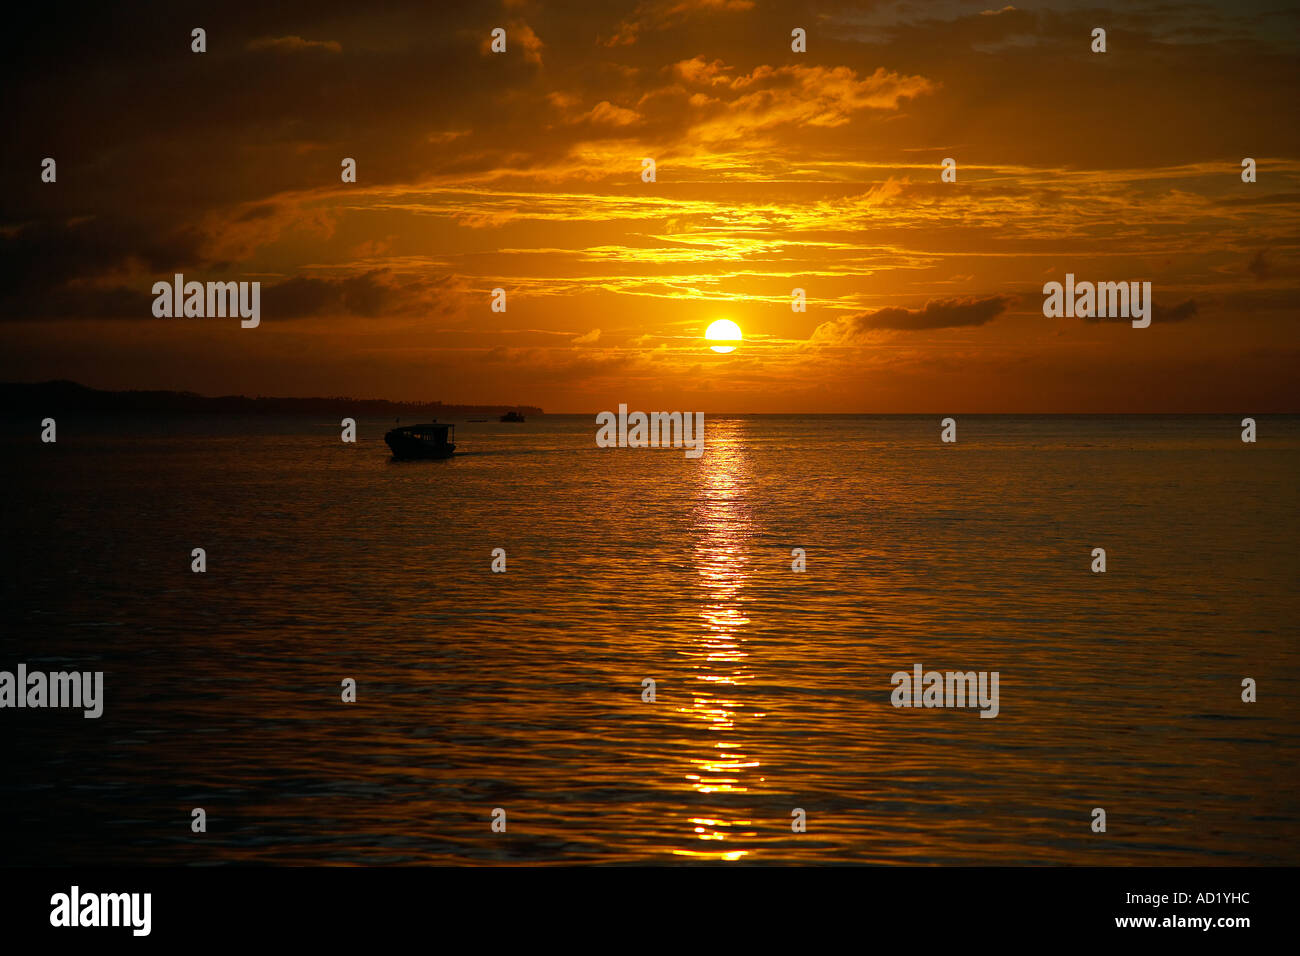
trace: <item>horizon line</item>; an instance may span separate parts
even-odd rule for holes
[[[540,406],[526,403],[457,401],[438,399],[398,399],[383,397],[332,396],[247,395],[240,393],[213,395],[167,388],[148,387],[108,389],[91,386],[69,379],[50,379],[36,382],[0,381],[0,389],[9,387],[32,388],[55,386],[71,386],[88,391],[117,395],[149,392],[219,401],[225,399],[240,399],[249,401],[330,402],[385,403],[396,405],[433,405],[487,409],[528,409],[545,416],[594,416],[618,409],[544,411]],[[871,417],[991,416],[1010,417],[1145,417],[1267,415],[1300,415],[1300,410],[1257,409],[1152,411],[1148,410],[1100,411],[951,410],[947,409],[912,411],[799,411],[704,411],[704,415],[716,418],[758,417],[763,416]],[[679,411],[686,414],[687,409],[669,409],[647,408],[647,412]],[[689,409],[693,414],[700,409]]]

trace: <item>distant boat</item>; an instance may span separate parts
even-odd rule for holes
[[[520,423],[525,421],[524,415],[516,411],[509,411],[501,416],[499,421],[505,423]]]
[[[454,436],[454,425],[446,424],[438,424],[436,422],[398,427],[391,430],[385,434],[385,439],[395,459],[443,459],[452,457],[455,451]]]

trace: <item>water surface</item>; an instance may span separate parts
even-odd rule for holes
[[[393,463],[381,439],[390,423],[362,421],[357,445],[341,444],[335,422],[278,419],[60,420],[58,445],[40,445],[34,422],[3,431],[3,599],[0,668],[103,669],[106,712],[0,711],[9,756],[0,789],[0,860],[7,863],[659,863],[1298,864],[1296,595],[1300,418],[1261,417],[1259,444],[1241,443],[1239,417],[961,417],[957,445],[940,444],[938,417],[710,417],[705,453],[595,448],[593,417],[548,416],[520,425],[458,423],[459,456],[448,462]],[[1001,713],[891,707],[891,673],[912,668],[999,671]],[[207,810],[208,833],[190,833],[191,808]],[[1258,703],[1241,703],[1240,680],[1259,681]],[[1093,547],[1107,549],[1108,573],[1090,573]],[[1108,811],[1107,833],[1090,832],[1092,807]],[[190,572],[192,548],[206,548],[208,572]],[[358,682],[358,703],[340,702],[344,677]],[[506,549],[507,573],[491,573],[492,549]],[[495,807],[507,810],[507,833],[490,832]],[[793,809],[806,810],[808,833],[791,833]],[[806,549],[807,572],[792,572],[792,548]],[[643,679],[657,681],[657,702],[642,702]]]

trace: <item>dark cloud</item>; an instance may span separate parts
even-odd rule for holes
[[[249,42],[245,47],[250,51],[267,51],[284,54],[311,52],[341,53],[342,45],[336,41],[326,40],[327,41],[308,40],[296,35],[277,37],[260,37]]]
[[[448,314],[458,310],[462,291],[454,277],[445,276],[432,279],[395,275],[387,270],[377,269],[353,276],[340,278],[294,278],[262,290],[261,312],[266,319],[351,316],[367,318],[421,314]]]
[[[1185,321],[1192,318],[1198,314],[1199,308],[1197,302],[1190,298],[1170,305],[1154,300],[1150,304],[1151,312],[1151,322],[1156,323],[1172,323]],[[1129,316],[1112,316],[1100,317],[1096,315],[1081,317],[1081,321],[1094,323],[1107,322],[1113,322],[1128,325],[1132,322],[1131,311]]]
[[[1255,255],[1252,259],[1247,268],[1250,273],[1257,279],[1262,281],[1268,279],[1270,275],[1270,264],[1266,256],[1265,251],[1261,249]]]
[[[201,260],[202,235],[189,227],[160,233],[140,223],[97,218],[68,222],[36,222],[0,235],[0,319],[17,320],[34,318],[147,317],[150,313],[149,284],[137,290],[114,277],[137,271],[168,275]]]
[[[237,217],[235,221],[240,222],[247,222],[267,219],[273,216],[277,210],[276,204],[266,203],[262,203],[251,207]]]
[[[1198,314],[1198,305],[1193,299],[1186,299],[1171,306],[1167,306],[1157,301],[1152,303],[1152,321],[1165,323],[1186,321]]]
[[[382,268],[351,276],[324,278],[296,277],[273,285],[262,281],[260,314],[264,320],[343,317],[373,318],[386,316],[447,315],[459,310],[466,291],[458,278],[448,275],[431,278],[396,275]],[[132,287],[107,278],[96,281],[35,273],[37,280],[23,283],[0,297],[0,319],[153,319],[153,282],[173,280],[174,273],[181,272],[187,281],[252,281],[234,272],[218,275],[209,270],[195,271],[180,266],[155,269],[153,276]],[[90,249],[81,261],[90,264],[99,250]]]
[[[910,331],[954,327],[983,325],[1002,313],[1014,300],[1011,296],[993,295],[985,297],[974,297],[930,300],[920,309],[889,307],[829,321],[817,327],[812,336],[813,341],[848,344],[863,340],[871,332],[881,330]]]

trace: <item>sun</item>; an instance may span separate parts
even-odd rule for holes
[[[707,329],[705,335],[707,341],[725,343],[711,345],[712,350],[719,353],[730,353],[743,338],[742,332],[739,326],[731,320],[722,319],[713,322]]]

